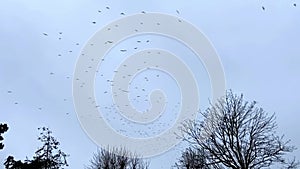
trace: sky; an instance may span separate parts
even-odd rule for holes
[[[105,0],[101,1],[89,0],[79,0],[75,2],[70,0],[56,0],[48,1],[0,0],[0,123],[6,123],[10,126],[8,132],[4,134],[5,149],[0,151],[0,162],[3,163],[6,157],[11,155],[20,160],[33,156],[35,151],[41,144],[37,141],[38,133],[37,128],[43,126],[49,127],[53,131],[53,135],[60,141],[62,150],[71,155],[68,159],[71,168],[84,168],[97,150],[97,146],[82,128],[75,109],[72,90],[73,76],[80,53],[90,38],[99,30],[114,21],[144,11],[172,15],[192,24],[204,34],[215,48],[222,64],[226,82],[226,89],[231,89],[236,93],[243,93],[247,101],[257,100],[259,106],[269,113],[275,113],[278,126],[278,134],[283,134],[296,146],[300,145],[299,120],[300,82],[300,47],[300,2],[296,0],[284,0],[270,1],[246,0],[242,1],[232,0],[217,0],[205,1],[201,0],[181,1],[137,1]],[[95,87],[97,102],[101,105],[110,104],[111,98],[102,94],[110,89],[105,80],[112,77],[116,66],[125,58],[143,49],[158,48],[170,51],[186,62],[194,74],[199,88],[200,98],[200,110],[205,110],[212,95],[209,78],[206,70],[201,61],[195,62],[187,58],[195,58],[195,53],[188,51],[187,47],[174,39],[157,35],[146,34],[129,38],[118,44],[107,53],[106,57],[111,60],[106,64],[101,65],[95,79]],[[103,110],[105,118],[116,131],[123,133],[127,131],[128,136],[137,137],[143,137],[159,133],[174,124],[174,120],[179,113],[179,108],[176,104],[180,98],[179,87],[173,77],[162,71],[151,70],[140,73],[131,83],[143,86],[146,92],[159,88],[164,91],[169,103],[166,107],[159,122],[166,125],[148,124],[153,127],[134,124],[126,125],[120,125],[119,116],[116,111],[112,112]],[[170,168],[175,162],[185,144],[181,143],[162,154],[149,158],[151,168]],[[130,89],[133,94],[128,96],[137,110],[143,111],[149,108],[149,103],[133,100],[143,91],[136,91],[133,85]],[[300,159],[300,149],[291,154]],[[152,83],[153,75],[159,75],[159,79]],[[149,77],[149,83],[144,83],[144,77]],[[101,72],[105,73],[105,78],[101,77]],[[120,52],[124,48],[127,52]]]

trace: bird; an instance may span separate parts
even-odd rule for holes
[[[295,3],[292,5],[296,7],[298,5]]]
[[[179,10],[176,10],[177,14],[180,14]]]
[[[107,6],[106,9],[110,9],[111,8]]]
[[[54,75],[54,73],[52,72],[50,72],[50,75]]]
[[[119,50],[122,52],[126,52],[128,50],[123,49]]]
[[[98,10],[98,13],[101,13],[101,10]]]
[[[265,10],[265,7],[263,6],[262,5],[262,9]]]
[[[122,12],[121,14],[120,12],[120,15],[124,15],[126,14]]]
[[[7,91],[8,94],[9,92],[9,94],[13,92],[11,91]]]
[[[59,32],[59,34],[62,34],[62,32]]]
[[[96,24],[96,22],[94,21],[91,23]]]
[[[109,43],[113,43],[113,41],[106,41],[105,44]]]
[[[48,34],[47,33],[43,33],[44,36],[48,36]]]

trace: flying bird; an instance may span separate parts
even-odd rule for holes
[[[179,10],[176,10],[177,14],[180,14]]]
[[[107,6],[106,9],[110,9],[111,8]]]
[[[94,21],[91,23],[96,24],[96,22]]]
[[[265,7],[263,6],[262,5],[262,9],[265,10]]]
[[[44,36],[48,36],[48,34],[47,33],[43,33]]]
[[[120,15],[124,15],[126,14],[122,12],[121,14],[120,12]]]
[[[7,91],[7,93],[12,93],[12,91]]]
[[[295,3],[292,5],[296,7],[298,5]]]
[[[109,43],[113,43],[113,41],[106,41],[105,44]]]

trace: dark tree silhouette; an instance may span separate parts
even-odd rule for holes
[[[68,155],[61,151],[59,148],[60,143],[51,135],[52,133],[48,128],[44,127],[40,128],[37,129],[42,132],[40,132],[40,136],[38,138],[43,144],[43,146],[36,151],[34,156],[32,160],[28,160],[28,159],[23,162],[19,160],[20,161],[16,161],[13,156],[9,156],[4,164],[6,169],[61,169],[65,166],[68,166],[66,159]]]
[[[185,149],[185,151],[183,151],[181,156],[175,164],[175,167],[178,169],[211,169],[212,167],[207,164],[207,158],[205,153],[203,149],[188,147],[190,148]]]
[[[106,150],[107,149],[102,148],[96,152],[94,155],[92,161],[91,159],[91,164],[85,169],[148,169],[149,165],[149,163],[136,155],[130,152],[123,148],[117,149],[119,148],[114,148]]]
[[[9,129],[7,125],[8,124],[0,124],[0,150],[4,148],[4,144],[2,142],[4,139],[2,135],[4,133]]]
[[[252,169],[268,167],[276,163],[288,165],[290,167],[298,167],[296,162],[288,164],[288,162],[284,155],[295,150],[295,147],[289,145],[290,140],[285,140],[283,136],[278,136],[276,133],[277,124],[276,124],[274,114],[269,116],[262,108],[257,108],[255,100],[251,103],[244,101],[242,93],[240,96],[236,95],[229,91],[229,92],[214,105],[213,105],[204,112],[201,113],[205,119],[201,122],[189,121],[183,125],[182,129],[183,135],[181,136],[195,148],[204,150],[207,158],[206,160],[209,165],[217,164],[221,167],[225,167],[235,169]]]

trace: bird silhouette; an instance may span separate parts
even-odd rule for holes
[[[48,34],[47,33],[43,33],[44,36],[48,36]]]
[[[298,5],[295,3],[292,5],[296,7]]]
[[[265,8],[266,7],[262,6],[262,10],[265,10]]]

